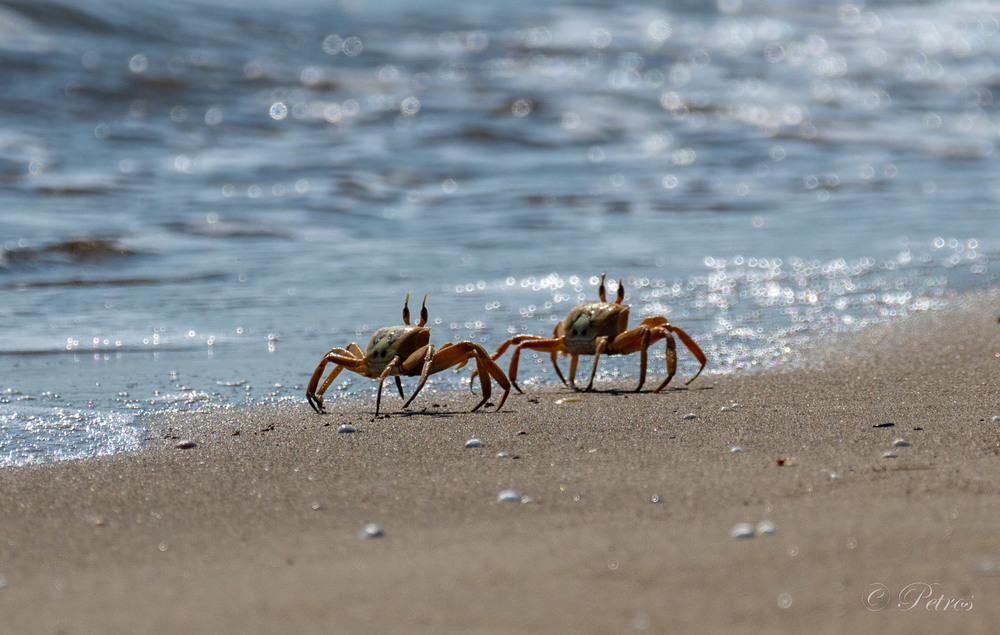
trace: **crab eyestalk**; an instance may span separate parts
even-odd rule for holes
[[[503,406],[510,389],[510,382],[481,346],[472,342],[449,342],[436,349],[429,341],[430,328],[425,326],[428,320],[426,300],[430,293],[425,294],[422,302],[419,323],[411,326],[408,302],[412,291],[407,293],[402,314],[404,324],[380,328],[374,332],[365,351],[355,342],[344,348],[334,348],[324,355],[309,381],[306,396],[309,403],[318,414],[323,412],[323,395],[341,371],[345,369],[379,381],[374,415],[379,415],[384,382],[389,376],[393,377],[401,398],[405,398],[399,376],[420,376],[419,383],[403,406],[407,407],[422,389],[429,376],[454,366],[462,367],[470,360],[476,361],[476,369],[484,385],[483,398],[472,410],[478,410],[491,396],[490,378],[496,381],[504,391],[496,410]],[[328,363],[335,367],[321,384],[321,379]]]
[[[669,383],[676,371],[676,335],[701,364],[699,370],[687,383],[693,381],[705,367],[707,360],[700,348],[685,331],[672,325],[662,316],[647,318],[634,328],[628,328],[629,305],[624,304],[624,287],[622,278],[619,279],[615,303],[607,302],[605,282],[606,274],[602,272],[598,290],[599,302],[585,303],[573,308],[556,327],[551,338],[526,334],[516,335],[502,343],[491,356],[496,361],[509,347],[514,347],[507,378],[518,391],[516,380],[520,352],[525,349],[548,353],[558,376],[563,383],[576,389],[575,377],[579,355],[593,355],[593,361],[589,380],[584,390],[591,390],[600,355],[623,355],[640,352],[640,372],[637,390],[641,389],[645,380],[649,347],[663,339],[667,348],[667,376],[654,391],[659,392]],[[567,355],[571,357],[568,381],[564,378],[557,362],[557,355]]]

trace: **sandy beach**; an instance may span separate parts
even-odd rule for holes
[[[316,415],[306,403],[270,408],[170,415],[151,420],[148,448],[138,454],[0,470],[0,631],[12,633],[468,633],[771,632],[992,633],[1000,622],[1000,395],[1000,301],[980,294],[953,308],[837,337],[808,353],[804,366],[724,377],[708,375],[658,394],[633,392],[627,383],[584,394],[553,386],[512,394],[502,411],[466,412],[476,398],[459,392],[421,394],[407,413],[398,413],[399,398],[389,392],[382,406],[391,415],[372,421],[373,401],[334,398],[328,415]],[[365,523],[377,523],[384,534],[363,540]],[[517,490],[517,501],[498,501],[505,489]],[[476,436],[482,447],[465,447]]]

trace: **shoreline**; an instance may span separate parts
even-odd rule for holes
[[[382,403],[391,416],[371,421],[374,404],[363,398],[330,400],[328,415],[317,415],[305,404],[165,415],[147,423],[157,436],[139,453],[1,469],[0,609],[11,632],[369,632],[569,632],[673,631],[774,632],[912,631],[990,632],[1000,620],[1000,504],[1000,380],[1000,306],[995,292],[980,294],[952,308],[836,337],[801,368],[771,370],[738,376],[702,376],[689,387],[634,394],[629,384],[584,394],[553,386],[511,394],[502,411],[465,412],[475,401],[465,392],[426,393],[403,415],[396,397]],[[385,535],[363,540],[358,536],[368,522],[378,523]],[[753,537],[731,538],[736,523],[752,523]],[[884,584],[886,608],[866,607],[862,597],[877,601]],[[518,491],[517,502],[497,501],[505,488]],[[355,425],[356,433],[338,433],[341,423]],[[483,441],[479,448],[464,447],[471,436]],[[187,450],[173,447],[188,438],[196,444]]]

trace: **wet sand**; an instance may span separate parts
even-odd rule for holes
[[[373,420],[370,400],[331,400],[331,414],[317,416],[304,402],[281,407],[174,415],[151,421],[149,448],[138,454],[0,470],[0,607],[5,633],[354,633],[883,632],[990,633],[1000,624],[1000,420],[1000,303],[995,295],[971,298],[964,306],[824,342],[803,367],[722,377],[708,375],[660,394],[631,392],[629,383],[582,394],[551,386],[512,395],[501,412],[465,413],[476,398],[455,392],[420,395],[409,413]],[[754,537],[733,538],[730,531],[740,521],[754,524]],[[385,535],[363,540],[358,535],[367,522],[377,522]],[[515,488],[522,499],[498,503],[500,491]],[[390,412],[401,403],[391,394],[382,405]],[[761,521],[773,522],[774,533],[756,532]],[[484,442],[478,449],[464,446],[473,435]],[[337,432],[344,422],[356,426],[354,434]],[[197,444],[187,450],[174,447],[185,438]]]

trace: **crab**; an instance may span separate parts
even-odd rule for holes
[[[496,408],[500,411],[510,391],[510,383],[500,368],[490,357],[488,352],[480,345],[470,341],[445,343],[436,349],[429,341],[430,328],[425,326],[428,318],[425,295],[422,303],[419,322],[411,326],[408,304],[410,293],[407,293],[402,314],[404,324],[380,328],[372,336],[365,351],[354,341],[345,348],[333,348],[325,354],[312,374],[306,393],[307,401],[318,414],[324,412],[323,395],[342,370],[346,369],[366,377],[379,380],[375,416],[379,414],[383,383],[387,377],[393,376],[401,398],[405,398],[400,376],[420,376],[418,384],[402,408],[407,408],[423,387],[429,376],[454,366],[461,368],[471,359],[476,360],[476,372],[482,385],[482,398],[471,410],[476,411],[488,401],[492,393],[490,376],[500,385],[504,392]],[[326,367],[330,362],[336,365],[320,386],[320,381]]]
[[[677,359],[675,334],[701,364],[698,372],[685,383],[690,384],[704,369],[707,358],[695,341],[682,329],[672,325],[662,316],[647,317],[635,328],[628,328],[629,305],[624,304],[624,287],[619,279],[616,302],[607,302],[605,291],[605,274],[602,274],[598,293],[601,301],[583,304],[572,309],[563,320],[556,325],[551,338],[527,334],[517,335],[503,342],[491,356],[496,361],[510,346],[514,346],[508,373],[508,377],[515,389],[522,392],[516,381],[520,353],[524,348],[549,353],[559,379],[565,384],[579,391],[575,379],[579,355],[594,355],[589,381],[583,391],[591,391],[600,355],[625,355],[640,351],[640,372],[637,393],[645,382],[647,366],[647,352],[650,346],[662,339],[666,341],[666,355],[667,377],[653,390],[658,393],[667,386],[676,373]],[[557,362],[557,354],[570,355],[569,381],[564,377]]]

